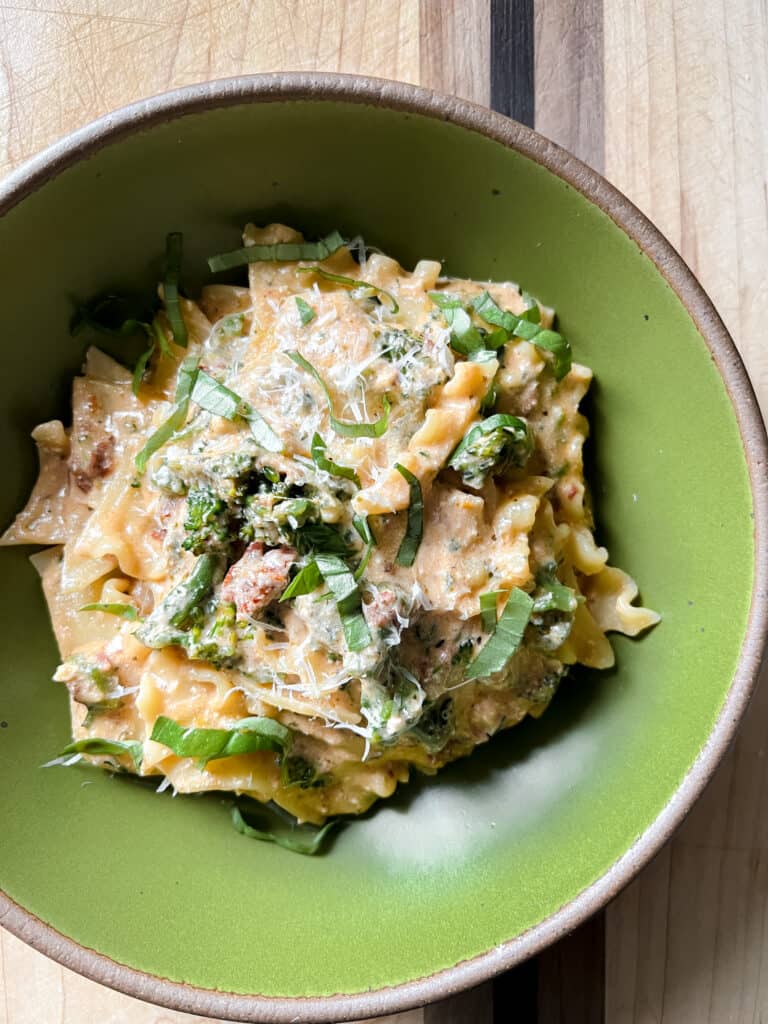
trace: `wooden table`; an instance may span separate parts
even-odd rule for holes
[[[633,199],[683,254],[714,300],[749,367],[764,410],[768,404],[768,11],[765,0],[462,0],[96,0],[4,0],[0,5],[0,174],[67,132],[118,106],[172,87],[228,75],[285,69],[313,69],[365,73],[415,82],[472,99],[524,120],[581,156]],[[532,963],[455,1000],[388,1019],[392,1024],[481,1024],[511,1020],[544,1024],[749,1024],[768,1019],[768,936],[766,929],[768,880],[768,762],[768,688],[761,686],[733,749],[681,831],[606,912]],[[78,977],[0,931],[0,1024],[175,1024],[201,1020],[138,1002]]]

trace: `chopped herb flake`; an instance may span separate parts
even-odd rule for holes
[[[91,603],[80,607],[78,611],[96,611],[121,617],[131,621],[137,621],[139,617],[136,609],[134,605],[125,603]]]
[[[295,299],[296,305],[298,309],[301,323],[305,326],[309,324],[316,316],[315,310],[301,297],[297,296]]]

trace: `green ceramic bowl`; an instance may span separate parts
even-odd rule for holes
[[[528,721],[431,780],[416,781],[364,819],[340,832],[325,857],[305,858],[238,836],[218,799],[177,799],[86,769],[40,769],[69,737],[65,693],[49,681],[57,656],[38,582],[21,549],[0,552],[0,837],[0,921],[41,951],[107,985],[178,1009],[241,1020],[337,1020],[395,1011],[468,987],[534,953],[597,910],[651,857],[683,817],[718,762],[748,701],[765,638],[766,504],[764,431],[744,369],[714,309],[679,257],[629,202],[579,162],[526,128],[471,105],[404,85],[336,76],[281,75],[241,79],[187,89],[117,112],[48,150],[4,183],[0,229],[0,367],[0,431],[4,463],[0,516],[3,526],[25,499],[36,470],[28,430],[41,419],[69,414],[66,389],[83,356],[81,341],[67,335],[72,300],[112,286],[150,286],[166,231],[184,230],[188,266],[204,274],[206,254],[235,246],[243,222],[283,220],[314,235],[336,228],[374,243],[409,267],[419,256],[444,259],[447,272],[479,278],[515,279],[556,308],[578,358],[594,368],[592,471],[599,535],[616,562],[640,579],[643,601],[663,613],[663,623],[640,641],[617,639],[617,669],[601,674],[575,672],[541,721]]]

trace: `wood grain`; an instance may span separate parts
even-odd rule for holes
[[[458,96],[486,106],[490,104],[490,13],[488,0],[420,0],[420,84],[433,89]]]
[[[748,363],[764,412],[768,409],[768,359],[764,339],[768,313],[768,102],[768,16],[765,0],[537,0],[535,7],[536,127],[604,171],[660,226],[702,279]],[[282,69],[342,70],[419,82],[481,102],[489,101],[490,0],[162,0],[8,0],[0,3],[0,175],[77,126],[116,107],[168,88],[226,75]],[[749,1024],[768,1019],[768,758],[768,680],[764,680],[731,754],[675,839],[610,908],[606,920],[606,1023],[611,1024]],[[166,1011],[112,992],[62,969],[0,929],[0,1024],[190,1024],[203,1019]],[[539,1012],[564,1024],[573,1024],[575,1010],[562,993],[579,989],[580,933],[541,959]],[[491,987],[487,986],[438,1006],[385,1019],[390,1024],[487,1024],[491,1018]],[[496,1020],[526,1019],[528,1013],[512,1000],[497,1009]]]
[[[219,77],[277,70],[323,70],[362,73],[418,82],[420,62],[419,0],[380,3],[375,0],[161,0],[6,0],[0,6],[0,175],[74,128],[129,102],[172,88]]]
[[[606,174],[658,224],[696,272],[721,313],[747,363],[764,413],[768,410],[768,352],[764,341],[768,310],[768,199],[765,192],[768,175],[768,15],[765,4],[743,0],[694,2],[651,0],[630,4],[618,0],[605,0]],[[768,765],[765,754],[768,731],[768,680],[764,677],[734,746],[703,797],[671,843],[610,908],[607,917],[607,1024],[751,1024],[768,1019]]]
[[[603,19],[602,0],[538,0],[535,6],[535,42],[534,55],[535,93],[535,129],[576,155],[597,170],[602,171],[604,163],[604,118]]]
[[[321,70],[368,74],[416,82],[487,103],[489,26],[486,0],[419,5],[419,0],[275,0],[163,0],[162,4],[145,0],[12,0],[0,4],[0,176],[66,133],[112,109],[163,90],[218,77],[277,70]],[[154,1007],[94,984],[52,962],[0,929],[0,1024],[149,1024],[191,1024],[202,1019]],[[432,1024],[473,1020],[474,1024],[490,1022],[491,988],[486,986],[430,1010]],[[380,1019],[380,1024],[424,1024],[423,1009]]]

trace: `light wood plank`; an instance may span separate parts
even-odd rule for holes
[[[0,7],[0,175],[64,134],[114,108],[163,90],[217,77],[285,69],[339,71],[418,81],[483,102],[487,100],[488,21],[486,0],[470,0],[436,12],[420,25],[419,0],[258,0],[166,0],[161,4],[144,0],[9,0]],[[0,1024],[82,1024],[93,1019],[105,1024],[189,1024],[202,1019],[163,1010],[103,988],[50,961],[0,929]],[[490,1021],[490,987],[446,1003],[447,1020]],[[424,1024],[423,1009],[380,1019],[382,1024]]]
[[[122,105],[171,88],[219,77],[278,70],[319,70],[363,73],[418,82],[420,65],[418,0],[263,0],[256,3],[243,0],[131,0],[8,0],[0,6],[0,175],[76,127]]]
[[[603,21],[602,0],[537,0],[535,7],[535,129],[558,143],[598,170],[602,170],[604,162],[604,126]]]
[[[169,1011],[115,992],[85,979],[37,953],[6,931],[0,929],[0,1024],[110,1024],[225,1024],[210,1019]],[[403,1024],[421,1024],[408,1021]]]
[[[768,176],[768,17],[765,4],[745,0],[696,2],[656,0],[627,4],[620,0],[605,0],[606,174],[652,218],[682,252],[713,299],[747,363],[764,412],[768,409],[768,351],[763,341],[768,308],[768,201],[765,183]],[[607,1024],[750,1024],[768,1018],[768,983],[764,966],[768,956],[768,843],[766,737],[768,730],[768,681],[764,678],[734,747],[689,818],[667,849],[609,909],[607,920]]]
[[[458,96],[487,106],[490,101],[490,0],[422,0],[420,23],[420,84],[439,91]]]

